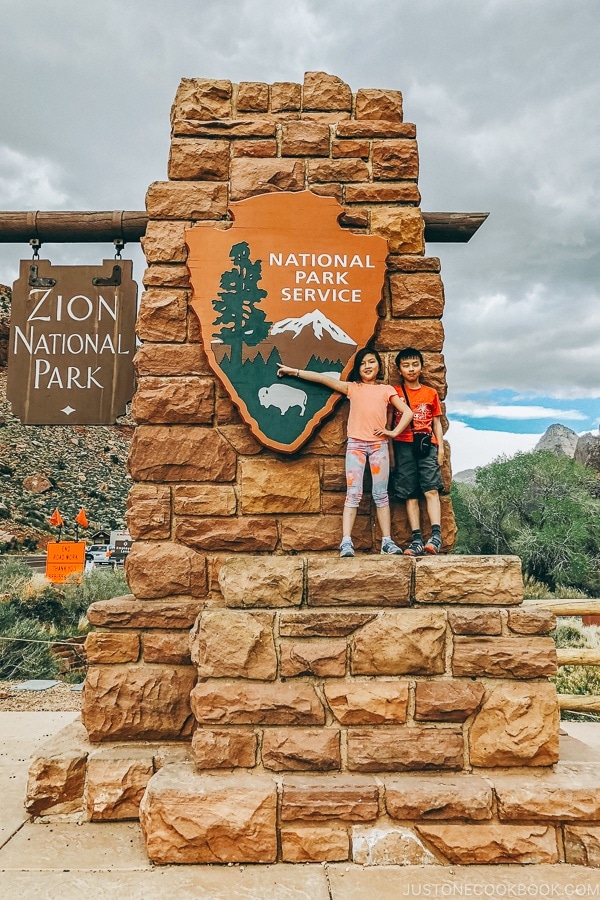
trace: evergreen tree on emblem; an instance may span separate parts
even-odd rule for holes
[[[232,245],[229,255],[234,267],[221,275],[219,297],[211,302],[218,315],[212,324],[219,328],[212,336],[231,348],[230,364],[235,371],[241,369],[243,345],[256,346],[267,337],[271,323],[266,321],[266,314],[256,306],[267,296],[267,291],[257,286],[262,276],[262,260],[251,261],[249,244],[245,241]]]

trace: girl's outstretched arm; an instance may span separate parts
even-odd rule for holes
[[[330,389],[346,395],[348,394],[348,382],[340,380],[328,375],[308,370],[302,370],[286,366],[282,364],[278,369],[278,377],[289,376],[297,377],[304,380],[322,384]]]
[[[390,404],[396,408],[401,413],[401,417],[397,426],[392,430],[386,428],[375,432],[380,436],[385,436],[394,438],[405,430],[409,425],[413,417],[413,413],[408,405],[396,395],[390,399]]]

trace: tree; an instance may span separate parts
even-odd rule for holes
[[[250,259],[250,249],[247,242],[241,242],[233,245],[229,255],[233,262],[233,268],[221,274],[219,298],[211,301],[218,315],[213,324],[219,328],[213,335],[231,348],[231,363],[234,368],[239,369],[242,364],[242,345],[255,346],[267,337],[271,322],[267,322],[265,312],[256,307],[267,295],[267,291],[257,286],[262,276],[262,264],[260,259],[254,262]]]
[[[456,505],[460,548],[463,552],[516,554],[522,558],[525,573],[547,584],[553,589],[560,583],[594,591],[600,589],[600,481],[596,474],[567,457],[558,457],[548,451],[518,454],[512,459],[501,459],[477,471],[476,486],[455,485],[454,490],[460,501]]]

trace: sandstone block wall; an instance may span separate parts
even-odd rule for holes
[[[549,632],[555,620],[545,611],[523,609],[520,561],[512,557],[358,558],[351,560],[316,556],[205,555],[169,542],[136,542],[126,565],[133,594],[92,604],[87,615],[96,629],[86,641],[89,669],[84,690],[83,721],[92,742],[144,740],[190,740],[197,770],[248,768],[257,771],[332,771],[375,772],[441,769],[457,771],[500,766],[549,766],[558,760],[558,709],[554,687],[546,679],[556,671],[556,653]]]
[[[389,241],[388,267],[374,343],[383,356],[388,381],[398,380],[393,358],[400,347],[414,344],[424,352],[428,381],[446,397],[442,317],[444,297],[439,260],[425,256],[418,176],[418,154],[415,125],[404,122],[400,91],[361,88],[355,94],[339,79],[321,72],[307,72],[303,84],[182,80],[171,113],[172,134],[167,180],[150,185],[147,195],[148,226],[143,244],[148,263],[136,331],[143,343],[135,358],[138,386],[132,409],[138,423],[128,464],[135,483],[129,500],[128,525],[135,540],[166,541],[200,552],[293,553],[335,551],[339,545],[341,513],[345,490],[344,463],[347,404],[343,404],[293,459],[263,448],[254,438],[209,367],[202,345],[199,324],[189,305],[191,290],[186,263],[185,229],[198,222],[226,225],[229,203],[267,192],[308,190],[336,198],[345,209],[341,225],[355,232],[381,235]],[[379,536],[368,492],[359,511],[355,543],[362,552],[376,548]],[[443,497],[443,534],[446,550],[454,546],[455,528],[449,497]],[[401,543],[410,538],[403,504],[392,509],[394,533]],[[448,489],[451,477],[449,460],[443,473]]]
[[[87,638],[91,667],[84,691],[83,728],[75,723],[40,751],[30,770],[27,808],[36,818],[101,821],[140,818],[148,854],[155,863],[305,862],[351,860],[358,864],[432,865],[564,862],[599,865],[600,789],[593,765],[558,763],[558,705],[554,687],[546,679],[557,667],[553,642],[547,635],[556,622],[547,611],[522,607],[520,560],[510,557],[360,558],[345,560],[314,556],[238,556],[207,556],[203,597],[172,600],[128,596],[93,604],[89,614],[97,629]],[[157,570],[145,574],[150,588]]]

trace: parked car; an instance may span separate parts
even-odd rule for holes
[[[86,563],[91,562],[98,566],[105,565],[111,565],[111,558],[114,548],[108,544],[95,544],[88,547],[85,554],[85,559]]]

